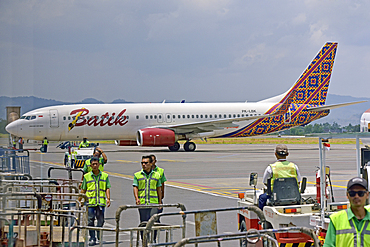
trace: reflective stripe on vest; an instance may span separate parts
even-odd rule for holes
[[[88,205],[90,207],[99,205],[100,206],[106,206],[106,187],[106,183],[108,176],[108,174],[103,172],[99,174],[98,181],[95,180],[90,171],[89,173],[85,174],[84,177],[86,181],[87,186],[86,195],[87,196],[89,200]]]
[[[365,221],[359,232],[353,222],[354,219],[348,220],[348,215],[347,210],[343,210],[339,212],[331,215],[330,218],[336,230],[336,247],[361,247],[370,246],[370,230],[369,221]]]
[[[153,204],[158,204],[157,184],[158,184],[160,178],[160,174],[159,173],[154,171],[150,173],[148,177],[147,176],[143,174],[143,171],[139,171],[134,174],[138,182],[138,196],[140,200],[140,204],[144,205]]]
[[[91,162],[91,158],[87,160],[86,159],[85,163],[87,166],[87,171],[88,173],[92,171]],[[100,164],[98,169],[102,172],[104,171],[104,166],[103,164],[104,160],[101,156],[101,158],[99,158],[99,162]]]
[[[297,180],[297,173],[296,168],[294,163],[287,161],[282,161],[284,162],[278,161],[273,164],[270,164],[271,170],[272,168],[271,188],[273,188],[274,181],[278,178],[284,178],[295,177]]]

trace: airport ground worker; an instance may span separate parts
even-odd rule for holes
[[[47,139],[47,137],[45,137],[43,141],[43,150],[46,154],[47,150],[48,144],[49,143]]]
[[[93,157],[91,160],[92,171],[84,175],[84,176],[81,188],[81,193],[85,193],[88,198],[88,226],[95,226],[95,217],[97,221],[97,227],[102,227],[104,223],[104,219],[105,207],[110,207],[110,189],[111,185],[108,176],[108,174],[99,170],[99,161],[97,157]],[[90,237],[89,242],[89,246],[97,245],[100,242],[96,240],[95,230],[89,230],[89,235]],[[98,240],[100,238],[98,230]],[[79,202],[81,199],[79,197]]]
[[[273,188],[273,184],[276,178],[281,178],[296,177],[297,182],[301,181],[301,176],[299,171],[298,166],[293,163],[286,160],[286,158],[289,154],[287,146],[282,144],[278,144],[275,149],[275,156],[277,159],[276,163],[271,164],[265,169],[263,177],[263,182],[267,187],[267,180],[271,178],[271,188]],[[269,198],[268,194],[261,194],[259,198],[259,208],[262,210],[266,203]]]
[[[153,161],[151,156],[142,156],[141,166],[142,164],[142,170],[135,173],[134,172],[133,191],[136,205],[142,205],[161,204],[162,198],[160,174],[152,169],[152,165]],[[139,207],[140,222],[147,222],[153,214],[157,213],[157,208],[146,208],[140,209]]]
[[[23,149],[23,139],[21,136],[18,141],[19,147],[19,149]]]
[[[13,148],[16,149],[16,141],[14,137],[12,143],[13,144]]]
[[[369,198],[368,185],[366,180],[360,177],[356,177],[349,180],[347,186],[347,197],[350,203],[350,209],[340,211],[331,215],[330,218],[330,222],[325,239],[324,247],[355,247],[370,246],[370,206],[365,207],[367,199]]]
[[[90,143],[87,139],[88,138],[84,137],[83,140],[79,145],[79,149],[82,148],[84,148],[89,147]]]

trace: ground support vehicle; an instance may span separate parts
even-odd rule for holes
[[[97,145],[93,143],[89,143],[89,147],[80,148],[80,149],[76,146],[67,141],[68,142],[60,143],[57,147],[68,150],[65,153],[64,160],[64,164],[66,167],[77,168],[83,168],[86,160],[90,159],[93,155],[95,150],[95,148]]]
[[[301,190],[299,189],[295,178],[279,178],[274,181],[273,193],[267,189],[267,194],[271,196],[267,204],[263,209],[263,214],[266,219],[268,228],[277,229],[287,227],[306,227],[314,230],[321,240],[324,240],[326,231],[330,222],[329,215],[340,210],[347,209],[349,205],[348,201],[344,202],[334,202],[331,190],[328,190],[328,182],[330,182],[330,169],[325,166],[325,151],[322,137],[319,140],[320,149],[320,169],[317,173],[315,187],[305,187],[305,178],[303,178]],[[239,195],[238,207],[253,205],[258,205],[258,198],[264,191],[256,189],[257,179],[257,174],[251,173],[250,186],[254,186],[254,190],[247,191],[243,194]],[[239,210],[238,215],[239,231],[246,231],[253,228],[259,230],[263,228],[259,223],[260,219],[254,213],[247,210]],[[274,235],[280,244],[307,244],[312,241],[307,235],[300,233],[278,233]],[[271,188],[268,184],[267,188]]]

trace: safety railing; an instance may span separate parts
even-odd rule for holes
[[[172,207],[175,208],[179,208],[182,210],[179,212],[187,211],[184,205],[180,203],[177,204],[170,204],[138,205],[123,205],[118,208],[116,212],[116,230],[115,228],[116,235],[116,247],[118,247],[119,241],[119,233],[123,231],[130,231],[130,246],[133,246],[133,232],[136,231],[137,235],[136,246],[138,246],[139,238],[139,233],[145,230],[145,227],[138,227],[127,229],[120,229],[121,213],[125,210],[129,209],[160,208],[168,208]],[[162,224],[156,224],[153,228],[154,222],[153,223],[151,230],[146,231],[149,232],[156,230],[158,231],[157,239],[161,238],[160,237],[160,230],[169,230],[169,237],[167,234],[165,242],[171,240],[173,236],[173,230],[181,228],[183,229],[182,233],[183,237],[185,233],[184,231],[185,221],[186,216],[183,216],[183,225],[170,226]],[[145,233],[143,239],[145,239]],[[153,233],[152,236],[152,241],[153,239]],[[144,242],[143,245],[144,247]]]
[[[182,216],[183,222],[186,215],[192,214],[195,216],[196,234],[197,236],[212,235],[217,235],[217,220],[216,213],[219,212],[231,211],[242,210],[249,210],[255,212],[260,219],[261,224],[265,229],[266,220],[263,214],[262,210],[255,206],[250,205],[252,206],[242,207],[227,208],[215,209],[199,210],[191,211],[186,211],[174,212],[155,214],[151,217],[146,225],[145,231],[143,235],[143,246],[148,246],[152,241],[148,239],[148,234],[152,232],[152,228],[155,222],[156,222],[162,217],[179,215],[178,216]],[[186,224],[184,224],[182,238],[185,238],[186,228]]]
[[[0,149],[0,150],[0,170],[1,172],[22,173],[29,174],[30,172],[29,159],[29,151],[27,150],[2,149]],[[24,155],[23,151],[26,151],[27,155]],[[17,155],[17,153],[22,153],[22,155]]]
[[[49,226],[48,235],[48,239],[42,238],[41,239],[39,234],[36,241],[34,237],[33,243],[45,242],[46,240],[52,242],[53,234],[53,228],[57,227],[61,228],[57,235],[58,236],[62,236],[61,242],[65,243],[67,238],[65,235],[73,225],[87,225],[88,215],[86,207],[81,205],[87,204],[88,197],[84,194],[66,193],[26,193],[22,192],[14,193],[8,192],[6,193],[0,193],[0,198],[2,198],[2,212],[0,213],[0,217],[8,219],[11,224],[8,223],[8,236],[13,236],[13,225],[16,225],[17,234],[20,238],[22,234],[21,224],[28,226],[37,232],[40,232],[40,226]],[[18,201],[30,200],[31,202],[28,208],[20,207],[6,207],[13,200]],[[83,198],[83,203],[81,204],[78,202],[78,198]],[[27,241],[27,234],[23,234],[24,241]],[[64,197],[73,198],[72,201],[64,199]],[[79,230],[76,235],[78,240],[80,235],[80,231]],[[73,208],[68,204],[74,204]],[[13,217],[18,215],[17,220]],[[35,197],[36,199],[32,199],[29,197]],[[27,232],[27,228],[25,228],[25,233]],[[23,219],[19,217],[23,215]],[[21,203],[15,203],[18,205]],[[82,235],[86,235],[84,232]]]
[[[247,243],[255,245],[260,241],[264,241],[265,244],[262,246],[268,247],[272,246],[275,247],[279,247],[279,244],[276,239],[272,237],[272,233],[284,233],[288,232],[295,233],[302,233],[306,234],[311,237],[314,247],[318,247],[320,246],[318,237],[315,235],[313,230],[305,227],[289,227],[291,228],[271,229],[265,229],[261,230],[251,229],[249,231],[240,233],[235,233],[215,235],[194,237],[192,238],[186,238],[174,244],[174,247],[179,247],[184,246],[187,244],[196,244],[203,243],[216,242],[220,246],[219,242],[234,240],[240,240],[241,246],[246,246],[246,242]],[[155,243],[148,245],[153,247],[156,246],[164,246],[173,245],[173,243]]]

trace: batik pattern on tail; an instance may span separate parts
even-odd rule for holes
[[[244,137],[265,134],[306,124],[329,114],[329,111],[317,112],[309,112],[305,109],[309,107],[321,105],[325,105],[326,98],[335,56],[337,48],[337,43],[326,43],[308,67],[294,85],[283,98],[280,102],[267,111],[265,114],[273,114],[279,107],[292,90],[295,90],[295,94],[290,105],[289,110],[285,115],[270,117],[257,120],[245,127],[237,131],[223,136],[224,137]]]

